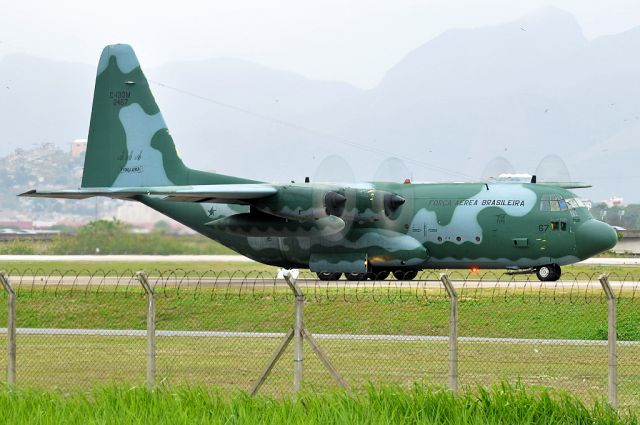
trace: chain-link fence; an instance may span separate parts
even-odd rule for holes
[[[640,409],[640,282],[634,275],[610,275],[608,280],[617,318],[613,358],[608,321],[609,302],[598,275],[564,274],[559,282],[539,282],[526,275],[448,272],[456,301],[457,322],[452,323],[452,298],[438,272],[423,272],[413,281],[318,281],[313,274],[300,273],[295,283],[303,295],[301,323],[326,356],[319,356],[304,335],[301,353],[293,335],[258,392],[284,396],[293,393],[296,364],[302,363],[302,389],[323,389],[340,385],[323,362],[331,364],[346,386],[357,389],[369,383],[410,385],[416,382],[452,387],[452,378],[458,387],[518,379],[525,383],[567,389],[588,401],[610,397],[612,359],[617,361],[615,372],[618,406]],[[16,298],[16,385],[35,387],[81,388],[112,382],[208,385],[251,392],[291,329],[296,330],[296,296],[283,277],[260,272],[197,273],[185,270],[149,271],[145,274],[151,294],[147,294],[134,270],[93,272],[84,271],[48,272],[33,270],[6,273]],[[9,342],[6,310],[8,295],[4,290],[0,299],[0,325]],[[0,368],[10,368],[10,344],[0,344]]]

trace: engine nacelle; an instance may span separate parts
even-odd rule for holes
[[[386,217],[391,217],[405,202],[404,198],[394,193],[373,189],[352,188],[329,185],[292,184],[280,187],[275,195],[254,201],[251,205],[261,212],[278,217],[292,220],[303,221],[314,220],[330,216],[339,217],[345,221],[377,221]]]

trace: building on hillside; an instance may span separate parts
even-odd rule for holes
[[[77,158],[82,154],[86,152],[87,146],[87,139],[77,139],[72,142],[71,143],[71,149],[70,153],[72,158]]]
[[[618,207],[622,208],[626,206],[622,197],[613,196],[608,199],[609,200],[605,200],[602,202],[606,204],[608,208],[617,207]]]

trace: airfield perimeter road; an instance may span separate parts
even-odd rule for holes
[[[68,335],[113,336],[147,336],[147,330],[82,329],[38,328],[17,328],[17,334],[22,335]],[[431,341],[448,342],[449,336],[396,335],[380,334],[332,334],[314,333],[313,337],[317,339],[344,340],[368,340],[373,341],[377,340],[388,341]],[[181,337],[208,337],[231,338],[283,338],[286,333],[270,332],[243,332],[221,331],[192,331],[156,330],[156,336]],[[462,337],[457,338],[462,342],[495,343],[549,344],[584,345],[599,345],[604,346],[608,344],[606,340],[547,339],[476,337]],[[618,345],[631,346],[640,346],[640,341],[618,341]],[[0,328],[0,335],[6,334],[6,328]]]
[[[84,261],[89,262],[196,262],[205,263],[209,262],[213,263],[228,262],[255,262],[254,260],[240,255],[0,255],[0,264],[4,261],[63,262],[80,262]],[[621,257],[603,258],[590,258],[575,265],[596,266],[640,266],[640,257]]]

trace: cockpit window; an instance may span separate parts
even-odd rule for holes
[[[555,194],[544,194],[541,199],[540,206],[540,211],[554,211],[554,212],[567,210],[568,208],[567,202],[559,195]]]
[[[567,199],[566,201],[569,208],[572,209],[578,208],[578,203],[577,205],[576,199],[570,198],[571,199]]]
[[[565,200],[569,208],[570,209],[574,209],[581,208],[585,207],[585,205],[580,199],[576,198],[569,198]]]
[[[551,211],[556,212],[560,211],[573,210],[579,208],[585,207],[584,203],[578,198],[573,198],[563,199],[560,195],[556,194],[545,194],[541,196],[540,207],[540,211]]]

